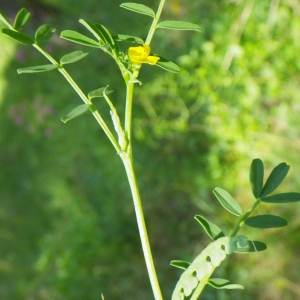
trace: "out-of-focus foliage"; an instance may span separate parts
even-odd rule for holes
[[[134,119],[136,140],[134,151],[138,176],[154,255],[165,298],[169,299],[180,273],[168,265],[172,259],[190,260],[204,248],[208,241],[193,217],[198,214],[220,219],[229,228],[232,224],[228,214],[224,213],[212,196],[212,188],[219,186],[229,191],[243,207],[252,205],[251,193],[247,174],[251,160],[259,156],[271,166],[285,160],[292,167],[283,188],[299,191],[298,175],[300,88],[300,5],[298,1],[274,0],[207,1],[169,0],[163,18],[189,21],[200,24],[203,33],[191,34],[158,30],[153,43],[153,51],[179,64],[182,71],[178,74],[168,74],[158,68],[144,66],[141,75],[142,86],[137,88]],[[141,251],[131,198],[121,162],[91,116],[87,114],[66,124],[59,119],[80,103],[76,95],[56,71],[35,75],[17,75],[15,69],[47,63],[33,48],[17,47],[1,35],[0,62],[1,73],[0,128],[0,238],[0,298],[6,300],[17,299],[99,299],[102,292],[106,299],[153,299]],[[269,247],[266,252],[234,256],[217,271],[219,276],[244,285],[245,291],[222,292],[207,288],[202,299],[242,299],[287,300],[299,298],[300,264],[298,249],[300,237],[299,205],[270,207],[265,203],[259,210],[264,213],[280,211],[290,223],[285,230],[267,230],[263,236]],[[151,20],[118,7],[123,1],[68,1],[38,0],[21,3],[34,13],[31,27],[32,33],[42,22],[57,28],[56,36],[45,46],[56,58],[82,48],[57,38],[60,31],[70,29],[85,32],[77,20],[83,17],[104,24],[114,33],[130,34],[144,38]],[[118,70],[109,58],[93,49],[84,49],[91,53],[85,59],[67,68],[86,92],[108,84],[115,91],[111,98],[119,110],[123,111],[124,89]],[[109,123],[109,110],[100,98],[94,102]],[[242,233],[254,239],[259,239],[254,229],[247,229]],[[155,9],[153,1],[139,1]],[[8,11],[1,4],[0,9],[14,16],[13,11]],[[15,13],[22,6],[17,1]]]

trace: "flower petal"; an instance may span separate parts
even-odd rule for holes
[[[128,51],[128,54],[132,61],[136,60],[139,61],[146,59],[150,53],[151,49],[150,46],[146,45],[142,46],[132,47],[130,47]]]
[[[153,56],[149,56],[141,63],[146,63],[148,64],[155,65],[160,58],[161,57]]]

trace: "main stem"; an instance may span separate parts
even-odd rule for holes
[[[133,164],[132,155],[128,153],[128,154],[121,155],[122,160],[124,164],[127,176],[129,182],[134,204],[135,211],[137,220],[140,237],[143,251],[149,277],[152,288],[154,294],[155,300],[163,300],[162,294],[160,288],[156,272],[153,259],[146,226],[145,221],[140,195],[137,183]]]
[[[148,235],[143,211],[141,199],[135,174],[132,153],[132,140],[131,136],[132,126],[132,108],[134,85],[138,76],[141,65],[135,65],[135,69],[129,78],[124,77],[126,84],[126,96],[125,119],[125,133],[128,143],[127,149],[119,154],[124,164],[131,191],[133,199],[134,205],[138,226],[142,247],[149,277],[154,295],[155,300],[163,300],[163,299],[156,272],[153,259]],[[161,0],[156,14],[151,26],[146,40],[144,45],[150,45],[166,0]]]
[[[124,165],[132,194],[135,211],[142,247],[143,252],[148,273],[152,289],[154,294],[155,300],[163,300],[163,299],[156,272],[155,268],[152,254],[148,235],[143,211],[141,199],[138,186],[134,169],[133,159],[132,152],[132,139],[131,135],[132,127],[132,109],[133,95],[135,80],[138,77],[140,66],[141,65],[137,66],[130,79],[126,81],[126,97],[125,120],[125,133],[128,143],[126,151],[121,152],[120,155]]]

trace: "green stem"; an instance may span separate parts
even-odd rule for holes
[[[129,79],[126,79],[123,75],[126,85],[126,96],[125,119],[125,132],[128,142],[128,146],[125,152],[120,153],[120,156],[124,164],[130,187],[133,198],[134,205],[138,226],[142,247],[152,289],[156,300],[163,300],[155,268],[148,235],[143,211],[141,199],[135,174],[132,156],[132,139],[131,135],[132,127],[132,109],[134,86],[140,70],[141,65],[137,64]],[[146,45],[150,45],[166,0],[161,0],[155,17],[150,28],[145,44]]]
[[[154,294],[155,300],[163,300],[162,294],[160,288],[156,272],[153,259],[146,226],[144,216],[140,195],[135,175],[132,157],[131,154],[125,153],[127,154],[123,153],[120,155],[124,164],[131,191],[133,199],[134,205],[138,226],[144,256],[149,277],[152,288]],[[131,145],[128,146],[131,148]]]
[[[241,216],[236,225],[231,235],[230,235],[231,237],[236,236],[239,231],[244,224],[245,221],[253,211],[256,207],[261,202],[260,199],[257,199],[256,201],[251,207],[245,214]]]
[[[202,291],[206,285],[210,277],[214,271],[214,268],[210,273],[205,276],[199,283],[195,290],[194,290],[193,294],[190,299],[191,300],[197,300],[199,297]]]
[[[67,71],[62,67],[59,64],[51,55],[42,49],[39,45],[35,44],[33,44],[33,48],[34,47],[42,54],[53,64],[59,66],[58,70],[65,78],[77,93],[84,102],[84,103],[89,105],[91,107],[92,103],[90,99],[85,96],[85,95]],[[93,115],[107,136],[118,153],[122,150],[121,149],[118,143],[108,127],[101,116],[98,111],[93,109],[91,111]]]
[[[132,108],[133,96],[134,86],[134,82],[129,81],[126,87],[126,99],[125,118],[125,128],[126,138],[129,140],[127,141],[131,141],[132,115]]]
[[[161,0],[156,14],[153,21],[151,26],[147,37],[145,43],[145,45],[150,45],[151,42],[155,32],[157,24],[160,18],[166,0]]]

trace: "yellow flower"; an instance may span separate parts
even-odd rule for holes
[[[155,65],[160,58],[156,56],[149,56],[151,49],[149,45],[142,45],[144,46],[131,47],[129,48],[128,53],[129,56],[132,63],[136,63],[140,64],[145,63],[153,65]]]

